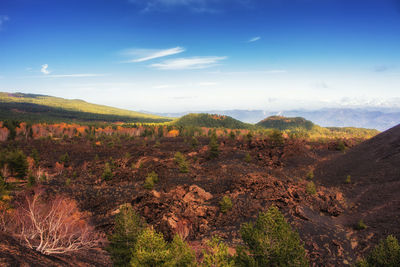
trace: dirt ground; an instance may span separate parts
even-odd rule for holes
[[[286,140],[284,145],[276,145],[269,139],[248,141],[219,138],[219,158],[209,159],[208,143],[210,138],[198,136],[199,146],[193,147],[190,139],[180,137],[152,139],[141,137],[106,137],[99,140],[80,138],[52,140],[48,139],[17,141],[2,145],[22,148],[28,156],[34,148],[40,153],[40,169],[47,173],[48,180],[42,184],[49,194],[64,194],[77,200],[81,209],[90,213],[97,230],[106,234],[113,232],[114,216],[122,204],[129,203],[152,225],[168,239],[178,232],[184,233],[186,239],[193,247],[201,248],[204,240],[218,234],[232,247],[240,243],[239,229],[241,224],[255,219],[258,213],[266,210],[272,205],[276,205],[299,233],[306,247],[310,260],[314,266],[344,266],[351,265],[382,237],[392,233],[400,238],[400,194],[396,194],[400,188],[400,149],[399,126],[391,132],[383,134],[352,148],[357,142],[353,140],[345,141],[348,148],[345,153],[338,151],[336,142],[308,142],[301,140]],[[9,237],[1,235],[0,260],[12,266],[18,250],[23,260],[29,264],[28,255],[34,255],[36,262],[49,262],[48,266],[66,266],[68,257],[73,257],[75,266],[112,266],[106,251],[99,249],[86,254],[55,257],[25,254],[23,248],[19,246]],[[189,165],[189,171],[183,174],[174,160],[174,154],[179,151],[184,154]],[[159,181],[152,190],[144,189],[143,184],[146,177],[153,170],[159,175]],[[220,211],[219,202],[224,195],[232,198],[233,208],[225,214]],[[307,175],[312,169],[315,174],[316,194],[310,194],[306,189],[308,182]],[[102,177],[106,162],[112,167],[113,178],[106,182]],[[355,230],[354,226],[362,218],[368,227],[364,230]],[[60,164],[60,157],[67,152],[69,160]],[[346,175],[351,175],[351,183],[345,183]],[[250,155],[250,160],[245,160],[246,154]],[[31,266],[38,266],[33,260]]]

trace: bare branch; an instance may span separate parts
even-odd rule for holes
[[[94,228],[88,224],[83,213],[79,211],[75,201],[59,196],[51,200],[44,200],[41,192],[36,192],[34,196],[26,197],[25,202],[20,203],[15,210],[13,216],[9,218],[9,227],[3,227],[29,247],[38,251],[44,254],[61,254],[73,251],[89,248],[98,245],[100,240],[99,235],[95,233]]]

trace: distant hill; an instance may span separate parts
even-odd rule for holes
[[[249,129],[255,126],[244,123],[240,121],[228,116],[212,114],[201,113],[197,114],[193,113],[181,117],[174,122],[175,125],[180,126],[189,127],[187,126],[198,127],[220,128],[241,129]]]
[[[44,95],[16,93],[8,93],[0,92],[0,120],[5,120],[10,119],[31,121],[38,122],[51,122],[68,121],[91,122],[95,121],[110,122],[155,122],[162,122],[171,121],[171,119],[164,117],[136,112],[107,106],[94,104],[76,99],[72,100]]]
[[[313,122],[307,120],[301,117],[295,117],[289,118],[291,117],[275,116],[271,116],[257,123],[256,125],[265,128],[270,128],[282,130],[298,129],[307,130],[311,130],[315,126]]]
[[[299,136],[315,138],[328,137],[344,138],[348,137],[361,138],[370,138],[378,134],[379,130],[351,127],[322,127],[312,122],[301,117],[270,116],[256,124],[257,127],[261,127],[267,129],[276,129],[296,134]]]
[[[277,114],[276,112],[266,112],[262,110],[244,110],[237,109],[233,110],[214,110],[192,111],[177,112],[165,113],[152,113],[157,115],[169,117],[173,117],[177,118],[191,113],[197,113],[218,114],[228,116],[246,123],[249,123],[254,124],[258,122],[267,116]]]
[[[256,123],[262,120],[268,116],[272,116],[277,114],[288,117],[302,117],[324,127],[359,127],[363,128],[376,129],[381,131],[386,130],[400,123],[400,109],[392,108],[393,109],[385,108],[322,108],[324,109],[308,110],[283,110],[279,111],[269,110],[207,110],[194,112],[192,111],[177,113],[157,113],[161,116],[174,117],[179,117],[191,113],[205,113],[226,115],[247,123]]]

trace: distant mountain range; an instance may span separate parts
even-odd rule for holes
[[[44,95],[0,92],[0,120],[11,119],[33,121],[54,122],[81,121],[92,122],[96,121],[109,122],[163,122],[172,121],[172,118],[182,118],[173,123],[185,125],[202,125],[206,127],[221,127],[252,128],[247,123],[255,124],[270,116],[277,115],[288,117],[301,117],[323,127],[351,127],[375,129],[382,131],[390,128],[400,123],[400,109],[368,109],[330,108],[314,110],[289,110],[280,112],[257,110],[213,110],[201,112],[163,113],[154,115],[148,112],[139,112],[121,109],[102,105],[93,104],[77,99],[72,100],[49,96]],[[228,117],[220,117],[216,119],[205,114],[182,117],[190,113],[203,113],[223,115]],[[302,122],[296,121],[295,124],[299,126]],[[269,124],[275,121],[268,121]]]
[[[349,108],[324,108],[326,109],[308,110],[290,110],[277,112],[275,111],[251,110],[219,110],[201,111],[201,113],[219,114],[222,115],[230,116],[238,120],[249,123],[256,123],[264,119],[269,116],[278,115],[289,117],[302,117],[324,127],[354,127],[376,129],[382,131],[395,126],[400,123],[400,109],[381,109],[359,108],[355,109]],[[179,117],[193,112],[192,111],[188,112],[174,113],[156,113],[159,115],[169,117]]]

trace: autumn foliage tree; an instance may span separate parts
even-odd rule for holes
[[[61,196],[58,196],[52,199],[45,199],[42,192],[38,191],[32,196],[28,196],[23,200],[16,204],[16,209],[7,219],[6,231],[17,238],[22,243],[30,248],[45,254],[61,254],[73,251],[90,248],[96,246],[100,239],[98,235],[85,219],[85,215],[79,211],[75,201]]]

